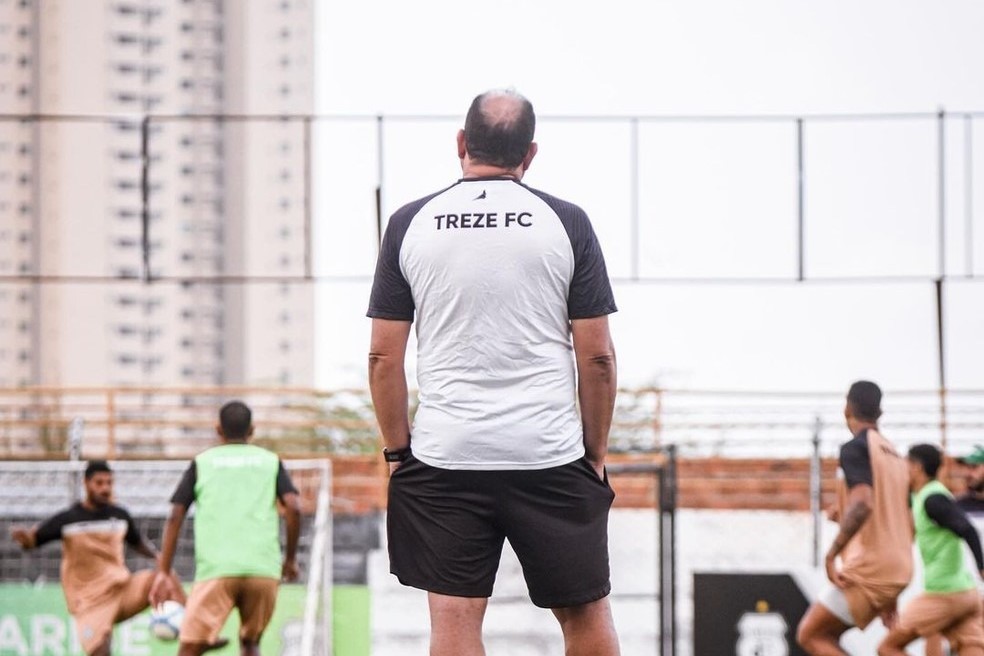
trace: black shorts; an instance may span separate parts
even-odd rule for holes
[[[614,493],[606,478],[602,481],[584,458],[566,465],[538,470],[482,471],[443,469],[429,466],[412,457],[400,466],[389,481],[387,526],[391,571],[405,585],[450,596],[487,597],[491,595],[504,539],[508,539],[521,564],[533,604],[545,608],[560,608],[585,604],[607,596],[610,591],[607,524]]]

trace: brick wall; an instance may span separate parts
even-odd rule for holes
[[[332,460],[333,504],[336,513],[353,514],[361,514],[383,509],[386,505],[386,482],[388,474],[388,467],[379,454],[352,456],[334,456]]]
[[[809,510],[809,461],[805,459],[785,460],[769,459],[682,458],[678,460],[679,505],[684,508]],[[355,514],[385,509],[387,468],[379,455],[339,456],[333,458],[333,488],[336,512]],[[615,506],[623,508],[647,508],[656,505],[657,480],[653,474],[615,474],[610,478],[617,495]],[[823,487],[825,504],[833,500],[836,461],[826,459],[823,464]],[[622,463],[659,462],[659,456],[644,454],[613,454],[610,459],[611,464]]]

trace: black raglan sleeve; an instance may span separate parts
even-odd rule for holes
[[[859,484],[873,485],[873,476],[870,458],[866,440],[855,438],[843,445],[840,452],[840,466],[845,476],[845,482],[849,490]]]
[[[574,259],[574,269],[568,292],[568,318],[572,320],[593,318],[608,315],[616,312],[617,308],[605,260],[600,243],[586,212],[580,206],[531,188],[530,191],[545,201],[556,214],[564,228],[569,239]]]
[[[282,461],[281,461],[278,468],[276,487],[276,492],[278,499],[282,499],[287,494],[291,493],[298,494],[298,490],[293,483]]]
[[[71,511],[70,509],[56,514],[41,523],[38,527],[35,536],[35,546],[39,547],[49,542],[60,540],[62,536],[62,528],[69,523]]]
[[[125,538],[126,543],[132,546],[136,547],[143,543],[142,537],[137,526],[129,512],[121,509],[122,518],[126,521],[127,527]]]
[[[925,500],[924,507],[929,517],[938,525],[951,531],[962,538],[969,546],[974,556],[978,571],[984,571],[984,555],[978,534],[964,513],[951,498],[943,494],[938,493],[929,495]]]
[[[404,321],[413,321],[416,308],[411,287],[403,272],[401,265],[401,253],[405,236],[412,222],[418,213],[428,201],[443,192],[439,192],[405,205],[392,215],[387,225],[380,249],[374,274],[367,314],[369,318]]]
[[[197,472],[196,463],[192,461],[182,477],[170,500],[173,504],[179,504],[183,506],[187,509],[191,506],[195,499],[195,488],[197,481]]]

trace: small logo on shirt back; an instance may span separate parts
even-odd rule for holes
[[[480,194],[473,199],[474,200],[479,200],[486,199],[486,190],[483,190]]]

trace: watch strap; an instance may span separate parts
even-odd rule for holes
[[[405,462],[411,454],[411,450],[409,446],[407,446],[400,449],[391,450],[387,448],[382,449],[385,462]]]

